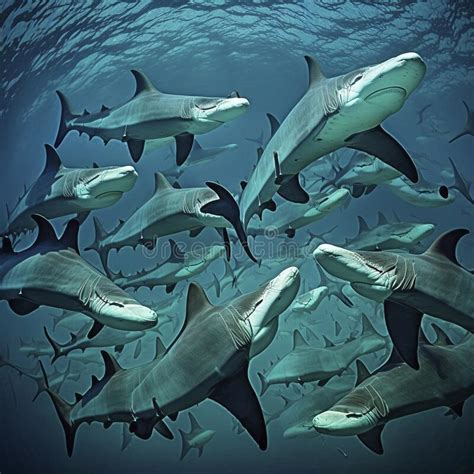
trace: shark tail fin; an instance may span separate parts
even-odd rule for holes
[[[182,445],[180,457],[181,461],[186,455],[189,451],[191,447],[189,443],[188,436],[183,430],[179,429],[178,430],[179,432],[181,437]]]
[[[77,428],[70,422],[70,414],[74,405],[69,404],[64,400],[55,392],[50,389],[49,386],[45,370],[41,361],[40,364],[41,371],[45,382],[46,390],[52,401],[63,428],[65,434],[67,451],[69,457],[72,456],[73,449],[76,430]]]
[[[77,117],[78,115],[72,113],[71,108],[69,102],[63,93],[58,90],[56,92],[59,98],[61,106],[61,114],[58,132],[54,145],[56,149],[62,142],[67,133],[71,130],[68,126],[68,121],[69,121]]]
[[[102,224],[98,218],[94,215],[93,221],[95,233],[95,237],[93,242],[83,250],[92,250],[96,251],[98,255],[105,272],[109,278],[113,277],[108,268],[108,254],[109,250],[100,244],[111,234],[106,232]]]
[[[51,360],[51,363],[53,363],[62,355],[61,350],[61,345],[54,340],[50,335],[47,330],[45,326],[44,328],[44,333],[53,350],[54,353]]]

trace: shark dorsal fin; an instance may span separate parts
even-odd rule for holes
[[[92,165],[93,170],[94,169],[98,169],[99,167],[99,166],[95,161]]]
[[[68,222],[67,226],[60,239],[61,244],[63,244],[65,248],[69,248],[73,249],[77,253],[79,253],[78,236],[80,225],[77,219],[73,219]]]
[[[2,240],[2,247],[1,249],[2,253],[7,254],[12,254],[15,252],[14,251],[11,240],[8,237],[4,236]]]
[[[165,354],[166,350],[166,348],[163,343],[160,337],[157,337],[155,343],[155,353],[154,360],[158,360],[159,359]]]
[[[429,254],[443,257],[449,260],[455,264],[460,266],[460,265],[456,257],[456,248],[459,241],[463,236],[469,233],[469,230],[461,228],[449,231],[443,234],[439,237],[433,243],[425,253],[425,254]]]
[[[378,215],[378,225],[385,225],[389,224],[388,220],[382,212],[379,212]]]
[[[448,346],[453,344],[448,336],[441,327],[436,324],[432,324],[432,328],[435,332],[436,338],[434,342],[435,345],[444,346]]]
[[[82,396],[81,394],[76,392],[75,395],[75,403],[79,403],[83,398],[83,394]]]
[[[324,347],[327,348],[331,347],[335,347],[335,344],[324,335],[323,334],[322,338],[324,342]]]
[[[326,78],[323,73],[317,61],[313,57],[306,55],[305,60],[307,64],[309,73],[309,88],[317,84]]]
[[[228,261],[225,259],[222,261],[224,262],[225,270],[224,276],[228,275],[227,276],[233,280],[231,281],[233,281],[235,277],[234,272]]]
[[[195,417],[192,413],[188,413],[190,423],[191,427],[191,432],[194,432],[202,429],[202,428]]]
[[[304,347],[308,345],[306,341],[298,329],[296,329],[293,333],[293,350]]]
[[[148,92],[157,91],[157,90],[145,74],[137,70],[131,70],[136,82],[136,89],[134,94],[134,98],[135,97],[144,92]]]
[[[336,337],[339,336],[340,333],[342,329],[342,327],[338,321],[336,319],[335,324],[335,333]]]
[[[56,173],[60,169],[62,165],[61,159],[55,149],[49,144],[45,144],[46,158],[45,166],[43,170],[42,174]]]
[[[156,194],[160,192],[165,190],[174,189],[166,178],[162,173],[155,173],[155,187],[154,194]]]
[[[375,331],[373,326],[367,315],[364,312],[362,315],[362,331],[361,335],[367,334],[370,333],[374,333]]]
[[[184,260],[185,256],[185,252],[182,251],[174,239],[169,239],[170,249],[170,254],[169,261],[172,262],[181,262]]]
[[[186,307],[186,314],[185,327],[198,315],[206,312],[213,307],[203,289],[199,284],[193,282],[189,284]]]
[[[356,362],[357,376],[355,385],[357,386],[359,385],[371,375],[369,371],[363,362],[359,359],[357,359]]]
[[[102,356],[105,367],[105,371],[104,378],[109,378],[115,374],[116,373],[122,370],[121,366],[119,364],[113,355],[112,355],[105,351],[101,351],[101,356]]]
[[[38,214],[34,214],[30,216],[36,223],[38,227],[38,234],[35,243],[35,245],[46,242],[57,242],[57,236],[55,231],[53,227],[49,221],[44,217]]]
[[[370,230],[367,223],[366,222],[361,216],[358,216],[359,233],[361,232],[365,232]]]
[[[102,105],[100,111],[100,112],[104,112],[110,110],[108,107],[103,104]]]
[[[280,123],[277,118],[273,115],[269,113],[266,114],[269,121],[271,133],[270,136],[273,137],[278,129],[280,125]],[[258,154],[258,150],[257,148],[257,152]]]

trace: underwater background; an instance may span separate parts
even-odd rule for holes
[[[404,106],[383,125],[404,144],[429,182],[452,185],[449,157],[453,158],[468,184],[474,180],[472,135],[448,143],[465,125],[463,100],[473,108],[473,1],[384,1],[252,2],[80,1],[1,1],[1,70],[0,135],[1,149],[0,200],[11,208],[44,167],[44,144],[54,142],[61,110],[54,90],[61,89],[77,109],[98,110],[103,103],[111,107],[130,98],[135,84],[129,69],[141,69],[160,90],[171,93],[226,97],[233,89],[250,100],[250,109],[241,117],[197,139],[204,148],[234,143],[239,146],[210,163],[187,169],[179,179],[181,186],[203,186],[206,180],[219,181],[235,194],[240,193],[240,181],[248,178],[256,159],[256,144],[247,138],[269,137],[267,111],[282,120],[306,90],[308,78],[304,54],[315,56],[328,78],[411,50],[419,53],[427,64],[426,77]],[[122,429],[118,424],[105,431],[100,423],[79,428],[73,458],[67,458],[62,430],[50,400],[42,393],[33,404],[34,384],[6,369],[0,369],[0,473],[112,472],[251,473],[473,472],[474,467],[473,440],[474,403],[468,399],[462,417],[454,420],[444,415],[445,407],[393,421],[384,431],[385,455],[373,455],[354,437],[282,438],[283,426],[279,418],[268,425],[269,449],[262,453],[247,434],[234,432],[231,415],[214,403],[206,400],[193,410],[202,426],[217,431],[199,459],[193,449],[183,461],[179,461],[180,437],[168,442],[156,433],[147,442],[135,439],[122,451]],[[439,234],[456,226],[474,229],[472,204],[459,194],[448,207],[424,208],[409,205],[381,185],[369,195],[356,200],[306,229],[319,236],[333,229],[324,239],[336,244],[357,234],[357,216],[362,216],[372,228],[380,211],[390,219],[395,214],[403,221],[437,224],[435,232],[423,243],[427,245]],[[136,166],[139,176],[137,185],[113,207],[93,212],[109,230],[149,198],[154,188],[153,174],[174,164],[173,150],[166,146],[144,156]],[[101,140],[70,133],[58,151],[66,167],[81,167],[132,164],[126,145],[112,140],[105,148]],[[44,341],[43,328],[59,310],[43,307],[26,317],[15,316],[2,300],[0,338],[3,353],[8,345],[11,359],[25,366],[29,362],[18,352],[21,340]],[[375,316],[380,333],[385,331],[378,308],[346,287],[347,294],[356,304],[351,310],[333,299],[324,301],[310,319],[312,332],[334,338],[334,318],[342,325],[342,336],[349,334],[362,312]],[[163,255],[145,255],[141,249],[112,252],[111,268],[129,273],[151,267],[166,256],[167,239],[162,239]],[[291,349],[291,338],[280,335],[265,352],[250,362],[250,379],[259,394],[258,372]],[[244,273],[241,289],[248,292],[277,273],[264,267]],[[89,387],[91,374],[101,375],[101,369],[80,369],[81,379],[63,386],[66,398]],[[178,284],[174,296],[183,302],[176,316],[180,321],[163,328],[165,344],[171,341],[183,318],[186,281]],[[301,267],[305,280],[302,290],[317,287],[320,274],[311,255]],[[469,235],[460,242],[458,257],[466,268],[474,268],[473,237]],[[141,288],[134,295],[145,304],[168,298],[162,288]],[[194,280],[206,285],[225,270],[221,258]],[[271,391],[260,399],[267,414],[281,407],[281,400]],[[80,228],[80,249],[91,242],[94,234],[91,217]],[[154,350],[154,336],[144,340],[140,360],[147,361]],[[124,349],[119,361],[132,364],[134,343]],[[182,414],[170,427],[189,430],[189,419]],[[198,237],[204,242],[216,241],[215,231],[207,229]],[[291,318],[279,327],[289,331],[302,323]],[[303,245],[309,237],[304,228],[293,240]],[[81,254],[96,265],[101,265],[94,251]],[[56,340],[67,341],[68,331],[55,331]],[[291,388],[281,388],[292,399],[299,395]],[[186,234],[175,239],[186,244],[190,242]],[[419,124],[419,111],[430,104]],[[7,215],[0,209],[1,229]],[[55,227],[60,232],[63,220],[56,220]],[[213,290],[209,290],[211,301],[217,301]],[[59,360],[57,366],[64,369],[65,360]],[[306,182],[315,177],[309,172]]]

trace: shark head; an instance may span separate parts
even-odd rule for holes
[[[241,98],[237,93],[233,92],[228,98],[218,98],[198,97],[194,99],[191,110],[191,115],[194,120],[206,124],[210,122],[219,125],[230,121],[242,115],[249,107],[249,101],[245,98]]]
[[[112,204],[118,201],[124,193],[132,189],[136,181],[138,174],[132,166],[124,166],[120,167],[109,167],[74,170],[68,170],[64,177],[64,182],[63,193],[65,197],[73,198],[77,199],[83,203],[84,208],[90,209],[101,208]]]
[[[400,55],[378,64],[359,69],[340,77],[342,86],[338,89],[341,109],[352,109],[355,113],[356,109],[362,114],[361,119],[370,117],[371,123],[364,123],[364,127],[372,128],[376,126],[389,116],[400,110],[406,100],[419,84],[423,78],[426,71],[426,65],[418,54],[411,52]],[[364,115],[364,110],[370,109],[370,113]]]
[[[350,282],[353,289],[361,295],[379,302],[384,302],[395,290],[408,290],[413,288],[416,278],[413,263],[402,255],[390,252],[378,251],[357,251],[345,249],[328,244],[322,244],[314,251],[313,255],[317,262],[328,272],[337,277]]]
[[[248,323],[251,329],[252,340],[256,339],[261,331],[271,323],[278,316],[290,306],[298,291],[300,283],[300,273],[297,267],[290,267],[282,271],[282,272],[258,290],[252,293],[242,296],[236,300],[236,304],[244,308],[249,308],[249,310],[244,312],[243,317]]]
[[[151,309],[141,304],[127,293],[107,278],[99,274],[86,280],[80,289],[79,296],[80,301],[83,307],[83,312],[89,315],[102,324],[117,329],[132,331],[136,331],[150,328],[156,325],[158,318],[157,313]]]

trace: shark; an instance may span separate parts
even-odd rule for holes
[[[32,215],[33,220],[37,223],[38,232],[35,242],[28,248],[20,252],[14,251],[8,238],[3,237],[3,246],[0,252],[0,299],[7,301],[12,311],[21,316],[27,315],[43,305],[84,313],[94,320],[94,324],[89,334],[91,337],[102,329],[104,325],[130,331],[143,330],[154,326],[157,321],[157,314],[134,299],[80,256],[78,248],[78,239],[79,223],[75,220],[70,220],[61,238],[57,238],[56,232],[48,220],[38,215]]]
[[[469,135],[474,136],[474,114],[470,109],[469,105],[464,101],[462,101],[464,106],[466,110],[466,122],[463,130],[448,141],[451,143],[455,141],[464,136]]]
[[[45,145],[46,155],[46,160],[43,170],[32,185],[28,188],[12,210],[7,209],[7,220],[3,235],[17,235],[28,230],[33,230],[36,226],[35,221],[31,218],[31,214],[39,214],[48,219],[75,214],[83,220],[90,211],[111,206],[120,200],[123,194],[131,190],[135,184],[138,174],[132,166],[120,166],[84,168],[69,168],[64,166],[56,150],[49,145]]]
[[[173,436],[163,421],[167,417],[174,419],[178,413],[195,405],[208,398],[223,406],[236,417],[261,449],[267,449],[267,437],[264,419],[259,401],[248,379],[249,352],[253,339],[291,304],[299,289],[300,275],[297,267],[289,267],[267,283],[251,293],[240,296],[221,306],[212,306],[204,291],[197,283],[191,283],[188,289],[185,321],[181,330],[174,341],[161,356],[144,365],[124,370],[111,355],[102,350],[105,369],[104,376],[99,380],[93,379],[92,386],[83,396],[79,395],[75,403],[70,404],[52,390],[48,391],[64,430],[68,455],[72,455],[75,433],[82,423],[101,422],[106,427],[115,422],[128,423],[130,431],[140,438],[148,439],[155,428],[169,438]]]
[[[336,177],[334,185],[338,187],[345,187],[349,188],[353,197],[359,197],[365,194],[368,194],[374,190],[376,186],[399,177],[403,175],[396,169],[373,156],[364,153],[356,152],[351,158],[349,162],[344,168]]]
[[[69,341],[63,344],[56,342],[47,331],[46,327],[44,327],[44,333],[53,350],[51,361],[53,363],[62,356],[67,356],[71,352],[77,350],[85,351],[92,348],[101,348],[114,347],[117,352],[121,353],[126,344],[139,340],[145,335],[145,331],[124,331],[111,328],[105,328],[92,338],[88,338],[87,331],[82,331],[76,334],[71,333]]]
[[[336,436],[357,436],[364,445],[377,454],[383,454],[384,450],[381,437],[386,424],[396,419],[438,407],[447,406],[461,416],[465,400],[474,393],[474,369],[471,362],[474,352],[474,337],[470,335],[462,342],[454,347],[445,340],[432,345],[425,343],[420,345],[420,369],[416,371],[400,359],[395,351],[383,367],[371,374],[361,361],[357,361],[358,375],[356,386],[345,396],[326,411],[315,416],[313,420],[313,426],[320,433]]]
[[[249,248],[246,235],[239,217],[239,208],[232,195],[222,186],[217,183],[207,182],[207,187],[200,187],[175,189],[161,173],[155,173],[155,190],[150,199],[140,207],[125,221],[121,221],[117,227],[111,232],[106,232],[99,220],[94,216],[95,239],[86,250],[94,250],[98,253],[104,268],[108,271],[108,255],[111,249],[120,249],[127,246],[135,247],[144,244],[149,251],[153,249],[159,237],[167,236],[184,231],[190,231],[192,236],[199,234],[205,227],[213,227],[219,230],[223,236],[227,258],[230,258],[230,241],[227,231],[227,227],[233,227],[246,253],[252,260],[256,261]]]
[[[347,201],[349,197],[349,191],[345,189],[335,189],[325,193],[310,193],[309,200],[306,204],[301,204],[289,202],[285,202],[278,208],[277,215],[273,216],[267,215],[263,218],[262,222],[255,221],[250,223],[247,229],[247,234],[252,236],[261,235],[271,237],[285,233],[287,237],[292,238],[295,236],[297,230],[320,220],[327,216]]]
[[[308,202],[309,196],[299,183],[299,173],[312,162],[343,147],[349,147],[375,156],[399,171],[415,183],[418,179],[418,173],[412,160],[404,148],[387,132],[380,125],[386,118],[399,111],[412,92],[416,89],[424,77],[426,67],[419,54],[408,52],[375,65],[356,69],[346,74],[331,78],[326,78],[317,62],[309,56],[304,56],[309,70],[309,88],[278,128],[274,127],[274,132],[242,192],[240,203],[243,223],[246,228],[253,214],[261,215],[264,209],[275,210],[276,206],[273,196],[277,193],[286,200],[302,203]]]
[[[438,185],[427,180],[419,173],[420,177],[418,182],[415,186],[402,176],[393,180],[383,183],[390,191],[402,200],[418,207],[434,208],[449,205],[454,201],[455,197],[454,193],[450,192],[448,186],[444,185]]]
[[[399,249],[410,250],[433,233],[436,225],[427,223],[426,224],[418,223],[396,222],[390,223],[382,213],[378,213],[378,224],[370,230],[366,222],[362,217],[358,216],[359,231],[357,236],[346,242],[345,247],[360,250],[386,250]]]
[[[384,304],[385,321],[392,341],[403,360],[415,369],[419,368],[417,353],[419,330],[424,313],[456,324],[472,332],[474,327],[474,274],[462,267],[456,257],[456,248],[459,240],[470,231],[464,229],[454,229],[439,236],[423,254],[412,254],[383,251],[355,251],[327,244],[320,245],[314,252],[314,258],[326,271],[349,282],[354,290],[361,295]]]
[[[296,329],[293,334],[293,347],[291,351],[274,365],[266,375],[258,373],[261,383],[261,396],[265,393],[270,385],[297,383],[302,384],[317,381],[323,385],[336,375],[341,375],[355,360],[364,355],[380,351],[387,348],[387,338],[379,335],[374,329],[367,317],[363,316],[362,322],[363,328],[361,337],[336,346],[325,337],[326,346],[322,348],[311,347]]]
[[[297,297],[294,301],[291,307],[291,313],[288,314],[287,320],[294,313],[300,314],[311,313],[315,311],[323,300],[328,296],[329,289],[325,286],[320,286],[302,294]]]
[[[224,256],[226,251],[224,245],[220,244],[214,244],[207,247],[192,248],[189,252],[184,252],[173,239],[169,239],[170,249],[171,249],[170,256],[166,261],[149,270],[145,270],[136,274],[125,276],[122,274],[113,275],[112,280],[119,286],[125,289],[132,288],[136,290],[143,286],[152,289],[157,286],[166,286],[166,293],[172,293],[178,282],[197,276],[201,273],[214,261],[220,257]]]
[[[145,74],[136,70],[131,71],[135,81],[135,92],[132,98],[123,104],[110,108],[103,106],[99,112],[90,114],[86,109],[82,114],[73,113],[67,97],[61,91],[56,91],[61,104],[61,114],[59,127],[55,143],[56,148],[61,144],[67,134],[74,129],[91,137],[100,137],[106,145],[111,140],[118,140],[126,143],[130,154],[134,162],[138,162],[142,156],[147,140],[174,138],[176,145],[176,161],[179,166],[185,162],[193,146],[194,136],[207,133],[242,115],[249,108],[249,101],[234,91],[227,97],[205,97],[168,94],[159,91]]]
[[[190,432],[186,433],[182,430],[178,428],[181,437],[182,445],[180,457],[181,461],[191,449],[196,449],[198,452],[198,457],[201,457],[205,446],[210,442],[216,433],[215,431],[207,429],[203,429],[195,417],[192,413],[188,413],[190,425]]]
[[[318,433],[313,429],[312,422],[314,416],[327,410],[351,390],[354,378],[352,375],[344,375],[333,382],[332,380],[327,386],[319,387],[316,383],[312,388],[310,392],[306,393],[283,413],[281,417],[281,422],[284,428],[283,435],[284,439],[305,438],[314,437]]]

